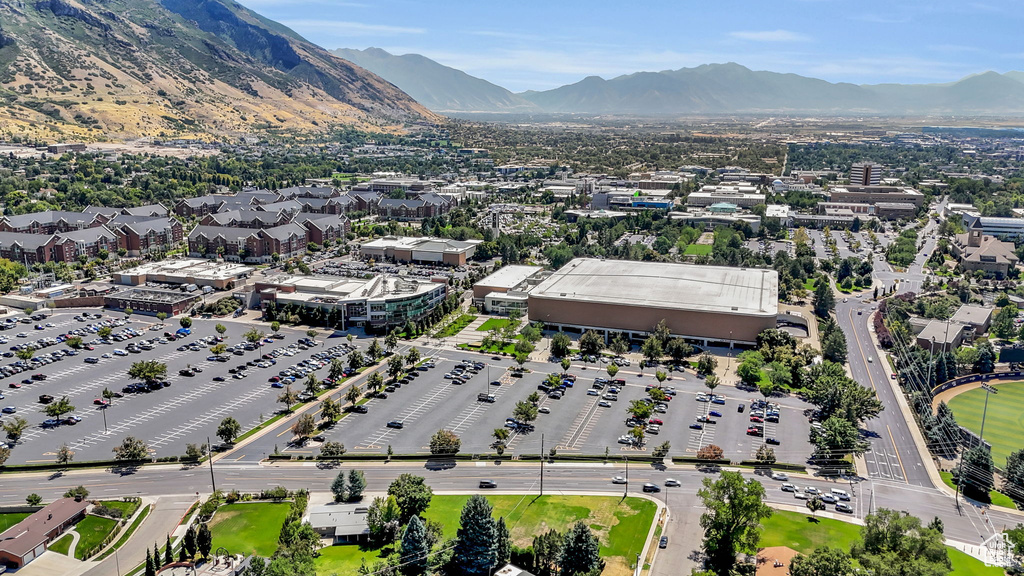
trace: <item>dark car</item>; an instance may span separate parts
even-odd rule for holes
[[[364,414],[368,413],[368,408],[364,405],[357,405],[349,407],[347,411],[355,413]]]
[[[659,541],[659,548],[663,549],[667,548],[668,542],[668,537],[666,536],[662,536]]]
[[[494,481],[490,480],[481,480],[479,483],[479,488],[495,488],[498,486],[497,485]]]
[[[700,423],[693,423],[689,425],[689,428],[698,430],[702,430],[704,426]]]
[[[661,487],[656,484],[650,483],[644,483],[641,491],[645,492],[656,493],[661,491]]]
[[[212,380],[216,382],[222,382],[226,380],[223,376],[217,376],[212,379]]]
[[[385,425],[389,428],[401,429],[404,428],[404,422],[400,420],[392,420]]]
[[[769,437],[765,439],[765,443],[768,444],[776,445],[780,445],[780,441],[776,438],[774,437]]]

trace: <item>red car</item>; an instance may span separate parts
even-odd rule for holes
[[[20,388],[23,386],[21,384],[12,382],[12,383],[9,384],[9,388],[18,389],[16,388]]]
[[[278,376],[271,376],[268,381],[272,383],[278,382],[282,379]]]
[[[750,421],[756,423],[763,423],[763,419],[759,416],[750,416]]]
[[[650,424],[659,425],[663,425],[664,423],[661,419],[655,418],[651,418],[648,423]]]
[[[96,405],[105,406],[109,404],[110,403],[106,400],[101,398],[98,398],[94,399],[93,404]]]
[[[749,427],[746,432],[748,434],[746,435],[761,436],[763,435],[763,429],[760,428],[755,426],[756,427]]]

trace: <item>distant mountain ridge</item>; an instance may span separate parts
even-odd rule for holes
[[[987,72],[966,77],[956,82],[941,84],[894,84],[860,85],[849,83],[835,83],[799,75],[752,70],[736,63],[714,64],[656,72],[639,72],[607,79],[592,75],[575,83],[544,91],[528,91],[517,94],[419,55],[394,56],[380,49],[371,48],[366,50],[335,50],[334,53],[374,72],[401,88],[435,112],[542,113],[656,115],[755,113],[802,113],[832,115],[867,114],[896,115],[1024,115],[1024,72]]]
[[[410,122],[434,122],[439,118],[387,81],[309,42],[285,26],[269,20],[229,0],[0,0],[0,134],[19,132],[50,140],[65,138],[118,138],[248,133],[263,130],[315,131],[339,124],[373,130],[389,129]]]
[[[421,104],[434,112],[540,112],[536,105],[504,88],[451,67],[445,66],[418,54],[394,55],[377,47],[363,50],[349,49],[335,49],[332,53],[371,71],[399,87]]]

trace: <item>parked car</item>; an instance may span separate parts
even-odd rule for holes
[[[388,422],[386,426],[389,428],[401,429],[404,428],[404,422],[400,420],[393,420]]]

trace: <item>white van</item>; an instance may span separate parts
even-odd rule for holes
[[[839,500],[848,501],[851,499],[849,493],[842,489],[832,488],[830,491],[832,495],[838,498]]]

